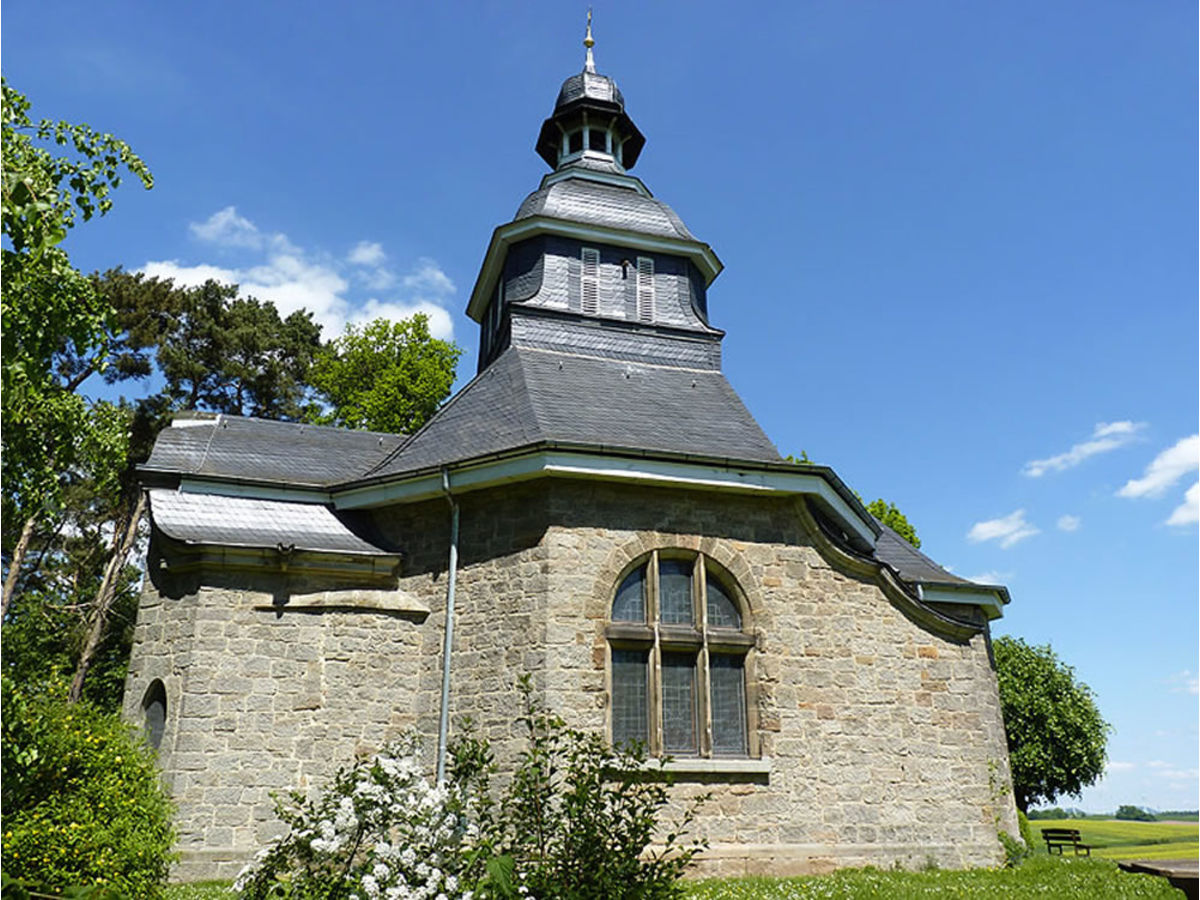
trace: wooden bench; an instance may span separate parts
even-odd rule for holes
[[[1080,831],[1076,829],[1050,828],[1042,828],[1041,832],[1046,844],[1048,854],[1053,854],[1057,848],[1057,854],[1062,855],[1065,847],[1073,847],[1075,855],[1079,855],[1082,849],[1085,855],[1090,856],[1091,845],[1083,844],[1080,837]]]

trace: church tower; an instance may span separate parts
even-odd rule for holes
[[[589,20],[584,69],[563,82],[550,117],[543,122],[534,149],[552,170],[520,205],[512,221],[495,228],[466,310],[480,328],[478,375],[438,416],[374,474],[381,475],[544,442],[779,463],[783,460],[721,373],[721,331],[709,324],[707,290],[723,267],[712,247],[695,237],[676,213],[632,173],[646,143],[613,79],[596,71]]]

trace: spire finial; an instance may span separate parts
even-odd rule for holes
[[[584,42],[586,49],[585,71],[595,73],[595,66],[592,47],[593,48],[595,42],[592,36],[591,26],[592,16],[592,9],[589,7],[587,15],[587,27]]]

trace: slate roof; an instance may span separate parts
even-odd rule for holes
[[[153,488],[148,492],[154,524],[167,536],[184,542],[228,546],[262,548],[293,547],[297,550],[379,556],[397,554],[360,537],[351,527],[352,518],[321,505],[180,492]]]
[[[586,99],[612,103],[624,109],[623,95],[612,78],[598,73],[585,70],[568,77],[562,84],[555,106],[556,113],[570,104]]]
[[[676,213],[664,202],[633,189],[582,178],[565,178],[546,185],[529,195],[518,209],[513,221],[536,216],[541,216],[690,241],[697,241]]]
[[[912,582],[971,585],[975,583],[947,571],[910,544],[893,530],[876,519],[881,531],[876,543],[875,556],[895,569],[903,580]]]
[[[315,487],[322,487],[347,480],[372,468],[403,443],[405,436],[222,415],[211,418],[178,419],[160,433],[149,459],[140,469],[148,475],[157,472],[197,475]]]
[[[582,444],[599,448],[674,453],[748,461],[780,462],[780,456],[720,371],[669,367],[512,346],[471,382],[398,452],[368,475],[395,475],[480,457],[539,443]]]

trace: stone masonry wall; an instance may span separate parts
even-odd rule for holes
[[[875,584],[837,570],[817,548],[794,502],[693,492],[623,488],[599,484],[555,482],[550,491],[550,614],[547,624],[548,665],[556,676],[547,701],[579,726],[604,730],[607,721],[604,676],[606,643],[603,632],[618,577],[630,562],[654,549],[684,548],[704,553],[725,567],[738,581],[749,602],[758,644],[751,655],[761,755],[772,762],[767,777],[688,774],[676,789],[680,800],[710,791],[714,798],[702,808],[695,828],[712,843],[700,871],[725,874],[822,871],[844,865],[923,865],[931,858],[943,866],[991,865],[1002,859],[996,825],[1016,833],[1015,811],[1008,788],[1007,754],[995,679],[984,634],[963,643],[936,636],[910,621]]]
[[[550,479],[462,495],[452,693],[452,732],[469,715],[504,765],[519,751],[517,677],[530,673],[539,698],[577,727],[607,729],[605,626],[617,577],[628,564],[653,548],[687,548],[712,556],[737,580],[749,603],[757,641],[750,667],[761,756],[770,760],[769,772],[748,775],[686,774],[674,790],[679,800],[712,791],[695,826],[711,843],[700,870],[713,873],[821,871],[843,865],[980,865],[1001,859],[995,824],[1015,832],[996,686],[983,634],[963,644],[934,635],[908,619],[870,579],[839,569],[807,529],[797,501]],[[437,730],[449,517],[444,499],[379,511],[375,524],[406,553],[397,584],[360,590],[364,599],[399,594],[429,608],[427,616],[330,608],[322,612],[278,611],[271,604],[299,602],[333,586],[285,572],[202,572],[190,586],[159,577],[142,598],[126,692],[126,714],[136,721],[150,680],[161,677],[168,695],[167,724],[159,758],[179,807],[182,861],[176,878],[231,877],[277,829],[268,792],[318,785],[340,766],[411,726],[423,734],[431,768]]]

